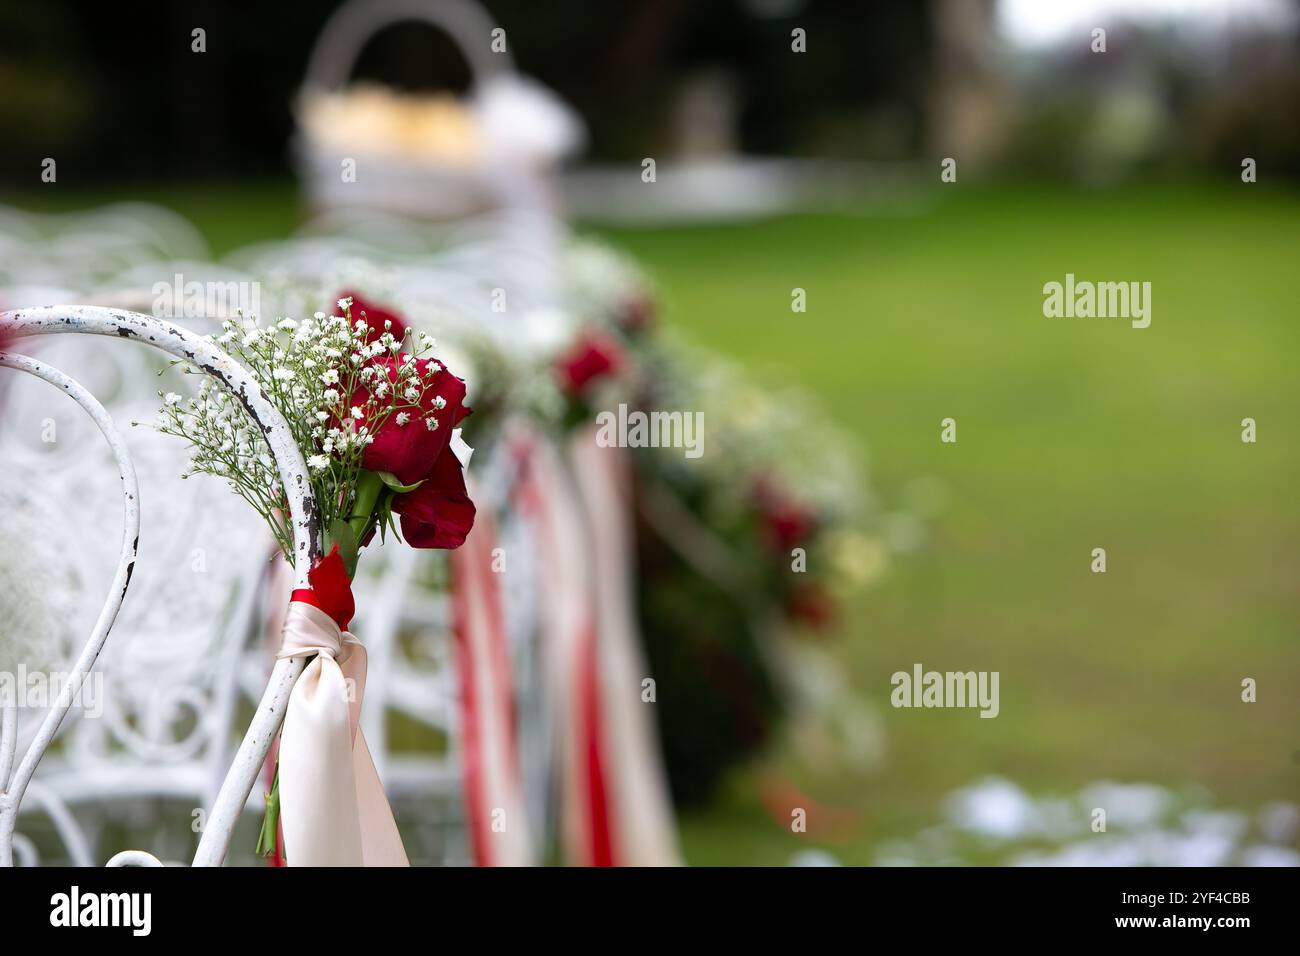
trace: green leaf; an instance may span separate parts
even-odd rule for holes
[[[350,579],[354,577],[358,558],[359,547],[357,538],[355,533],[347,522],[341,519],[335,519],[329,529],[325,544],[326,554],[333,548],[336,544]]]
[[[392,493],[384,495],[381,500],[377,524],[381,537],[381,544],[385,543],[387,530],[392,520]]]
[[[411,484],[402,484],[395,475],[390,472],[381,471],[377,473],[385,485],[396,493],[407,493],[415,490],[424,483],[424,479]]]

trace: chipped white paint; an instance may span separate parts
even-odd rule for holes
[[[20,334],[86,333],[120,337],[142,342],[187,362],[214,378],[243,404],[264,434],[286,493],[293,531],[295,587],[307,587],[307,571],[320,554],[319,518],[302,455],[295,443],[290,428],[247,370],[209,340],[162,320],[138,313],[90,306],[55,306],[0,313],[0,319]],[[281,723],[293,685],[305,664],[305,658],[277,662],[252,722],[242,742],[209,814],[193,864],[219,866],[225,857],[234,828]],[[67,710],[74,687],[71,683],[62,696],[69,701],[51,711],[13,779],[22,787],[11,787],[0,803],[0,863],[11,864],[13,823],[25,786]],[[92,415],[127,469],[131,463],[104,409],[76,383],[57,372],[40,365],[58,378],[46,378],[69,392]],[[105,621],[103,614],[77,665],[82,678],[103,645],[130,575],[127,565],[120,586],[115,582],[112,612]],[[0,363],[41,374],[23,363],[39,366],[33,359],[0,353]],[[133,471],[129,514],[138,530],[138,506]],[[0,726],[0,741],[11,741],[11,717]],[[132,564],[136,532],[130,536]],[[0,752],[0,766],[7,762]]]

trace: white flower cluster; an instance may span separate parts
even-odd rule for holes
[[[709,472],[724,501],[738,500],[734,483],[752,481],[755,476],[765,475],[792,491],[811,508],[845,521],[861,516],[871,503],[864,491],[869,485],[851,439],[799,389],[761,382],[715,354],[675,341],[665,343],[666,362],[661,366],[664,376],[656,382],[664,405],[699,410],[710,427],[708,438],[714,450],[699,461],[697,469]]]
[[[420,367],[420,358],[436,344],[423,332],[398,339],[386,320],[384,329],[372,329],[360,315],[353,319],[350,298],[338,302],[342,316],[321,313],[300,321],[285,317],[265,328],[254,317],[223,322],[223,332],[212,339],[254,375],[265,395],[284,415],[306,460],[323,525],[348,517],[365,450],[391,415],[396,427],[439,427],[433,412],[447,406],[442,396],[429,394],[442,365],[432,360]],[[266,519],[288,556],[293,547],[283,515],[283,491],[265,439],[243,405],[206,375],[195,397],[187,402],[174,392],[164,396],[158,426],[162,432],[186,439],[194,446],[190,474],[205,473],[222,477]]]

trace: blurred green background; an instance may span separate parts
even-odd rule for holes
[[[1300,347],[1300,2],[1239,0],[1236,4],[1025,0],[940,0],[845,4],[824,0],[630,1],[614,4],[553,3],[543,18],[521,0],[488,0],[521,66],[578,108],[590,132],[584,170],[611,175],[632,214],[576,226],[626,250],[655,281],[666,325],[742,363],[762,380],[805,386],[868,455],[873,486],[886,510],[924,510],[923,534],[845,614],[845,627],[822,646],[869,720],[879,753],[866,762],[820,761],[790,738],[729,776],[714,802],[680,819],[690,863],[781,864],[814,846],[849,864],[880,862],[888,845],[934,832],[954,791],[997,775],[1036,795],[1071,795],[1100,780],[1157,784],[1198,804],[1254,812],[1276,802],[1300,803],[1300,504]],[[258,240],[289,236],[305,217],[300,185],[288,174],[293,103],[313,41],[338,0],[281,5],[147,3],[138,17],[114,8],[54,1],[0,8],[0,131],[11,146],[0,158],[3,201],[37,211],[73,211],[127,199],[161,203],[196,223],[217,256]],[[447,38],[409,24],[379,33],[359,61],[356,74],[409,90],[465,90],[469,74]],[[780,166],[781,211],[694,209],[717,196],[689,195],[667,214],[646,199],[637,174],[642,156],[659,157],[662,189],[680,172],[725,170],[741,196],[754,175]],[[891,709],[890,675],[920,662],[928,669],[1000,671],[1001,714],[986,721],[971,710]],[[1043,285],[1070,273],[1082,280],[1151,282],[1153,323],[1043,317]],[[952,851],[963,861],[1004,861],[1007,847],[977,845]],[[39,184],[41,158],[58,155],[58,186]],[[211,52],[190,53],[193,25],[206,25]],[[808,834],[791,833],[790,806],[809,809]],[[1300,809],[1274,842],[1297,847]],[[958,158],[958,182],[940,183],[942,158]],[[957,420],[958,442],[940,443],[942,419]],[[807,30],[807,54],[790,51],[793,27]],[[1089,49],[1094,26],[1108,28],[1108,50]],[[1242,158],[1257,160],[1259,182],[1242,182]],[[1107,574],[1089,571],[1096,547],[1107,549]],[[902,858],[948,861],[911,843]],[[1241,681],[1257,680],[1258,702],[1242,703]],[[807,290],[807,312],[791,312],[793,288]],[[1245,417],[1257,421],[1257,443],[1240,441]]]
[[[1204,785],[1222,802],[1251,806],[1300,794],[1300,656],[1296,642],[1300,464],[1296,250],[1300,245],[1300,196],[1232,183],[1137,186],[1106,192],[1030,185],[938,191],[910,215],[885,218],[798,216],[756,226],[621,233],[614,235],[656,274],[670,300],[670,319],[755,368],[808,386],[868,448],[883,498],[896,500],[917,476],[935,476],[947,487],[948,509],[933,522],[930,546],[897,562],[884,582],[863,599],[836,651],[853,686],[882,705],[887,753],[877,773],[826,777],[801,771],[796,753],[783,758],[785,771],[837,820],[827,844],[846,861],[870,863],[875,840],[920,828],[935,818],[942,795],[988,774],[1001,774],[1032,790],[1067,791],[1099,779]],[[805,844],[759,802],[749,779],[740,779],[721,808],[685,820],[688,850],[697,862],[780,862]],[[1003,708],[997,720],[981,720],[971,711],[895,710],[886,706],[890,674],[917,661],[935,669],[1000,670]],[[1047,319],[1042,314],[1042,285],[1069,272],[1084,277],[1140,278],[1152,282],[1153,322],[1146,330],[1115,319]],[[788,303],[794,285],[808,289],[808,313],[792,316]],[[939,442],[940,420],[958,421],[957,444]],[[1089,571],[1094,547],[1107,548],[1108,573]],[[1258,680],[1258,703],[1241,703],[1243,677]],[[1258,443],[1240,441],[1245,416],[1258,421]]]
[[[912,834],[936,820],[950,791],[993,773],[1033,791],[1066,792],[1102,779],[1202,786],[1220,803],[1248,809],[1300,795],[1300,649],[1297,640],[1300,515],[1300,401],[1296,250],[1300,248],[1300,197],[1291,189],[1242,184],[1232,174],[1218,182],[1137,183],[1106,190],[1038,183],[937,186],[882,214],[872,207],[727,225],[594,231],[638,258],[661,291],[665,323],[733,357],[764,378],[801,384],[868,450],[873,480],[886,504],[903,502],[918,477],[943,488],[947,507],[928,521],[925,545],[901,557],[846,616],[846,627],[826,644],[852,688],[879,711],[884,755],[868,770],[810,768],[791,744],[731,776],[714,804],[681,819],[687,857],[692,863],[779,864],[815,844],[845,862],[872,863],[882,840]],[[219,254],[246,242],[288,234],[301,215],[293,183],[268,182],[239,188],[207,187],[41,197],[40,209],[84,208],[112,198],[160,201],[195,221]],[[969,710],[894,710],[888,706],[889,676],[919,661],[928,668],[1001,671],[1001,715],[985,721]],[[1069,272],[1084,277],[1151,281],[1153,324],[1136,330],[1125,320],[1044,318],[1041,286]],[[809,834],[791,833],[787,805],[810,807]],[[940,421],[957,420],[958,443],[940,443]],[[789,311],[793,287],[807,289],[808,312]],[[1094,547],[1107,549],[1108,573],[1090,573]],[[1240,701],[1244,677],[1258,681],[1258,703]],[[1245,416],[1258,422],[1258,443],[1240,441]]]

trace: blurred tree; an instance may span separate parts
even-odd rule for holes
[[[543,14],[531,0],[490,0],[486,5],[506,29],[518,64],[575,104],[591,123],[593,157],[629,159],[672,147],[672,115],[682,90],[701,74],[720,76],[734,93],[737,142],[746,151],[777,153],[909,154],[921,145],[923,76],[929,32],[926,5],[896,0],[867,5],[815,0],[720,0],[708,3],[661,0],[548,3]],[[0,131],[9,147],[0,156],[0,176],[13,186],[36,185],[41,157],[58,155],[61,182],[281,174],[287,171],[287,144],[293,128],[292,103],[314,40],[338,0],[297,0],[293,5],[235,0],[192,0],[184,5],[158,0],[109,5],[60,0],[9,0],[0,12]],[[386,29],[366,47],[357,72],[406,88],[466,88],[468,71],[448,40],[427,27],[411,24]],[[808,53],[793,53],[789,33],[797,26],[807,31]],[[205,29],[206,52],[191,50],[193,29]],[[888,136],[873,136],[873,118],[887,117]]]

